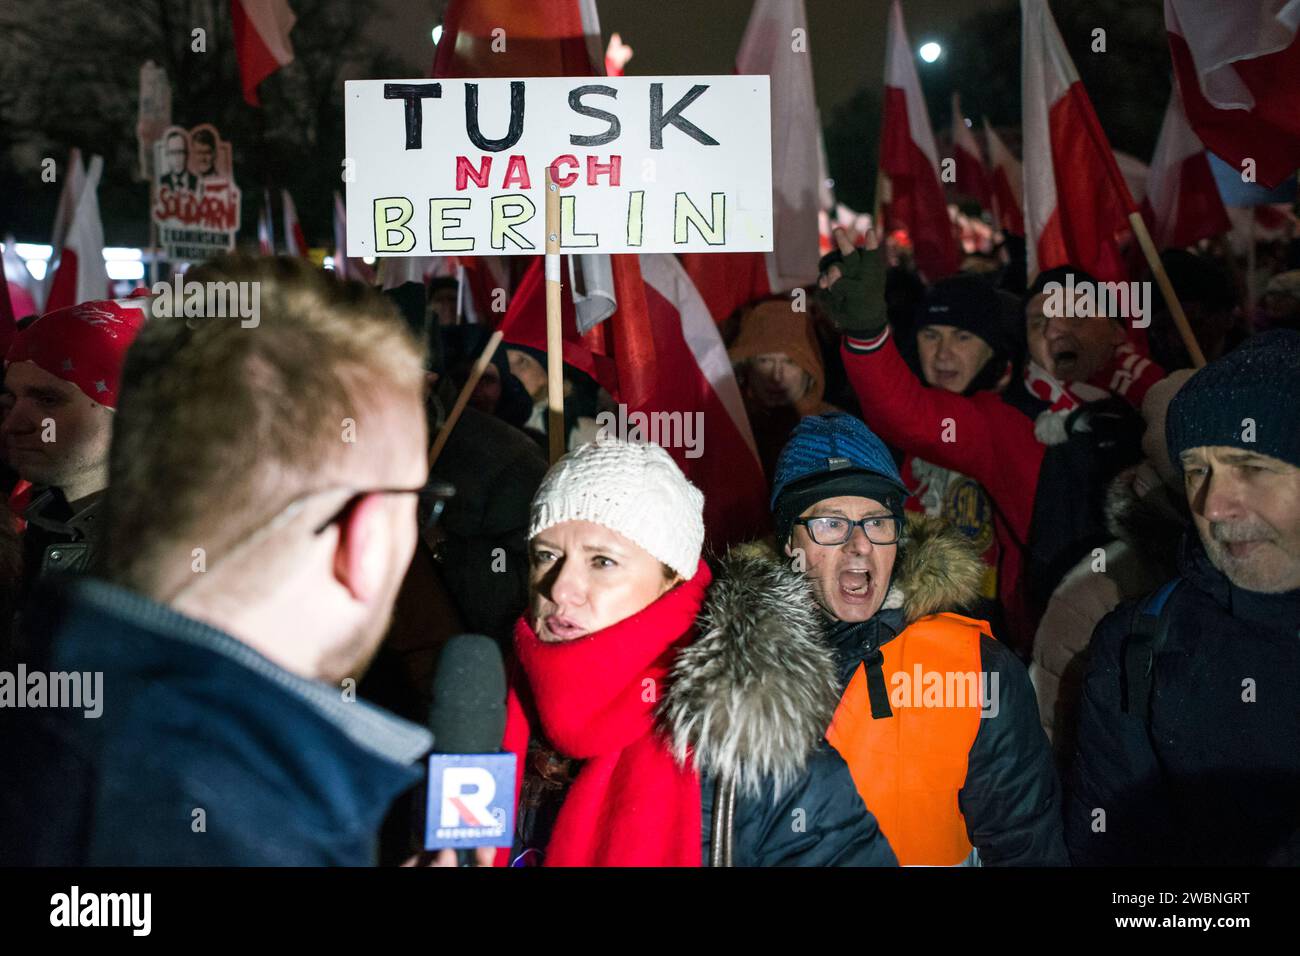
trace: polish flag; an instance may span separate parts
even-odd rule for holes
[[[258,216],[257,225],[257,232],[260,254],[268,256],[275,255],[275,247],[271,206],[269,195],[269,191],[264,191],[264,200]]]
[[[1022,192],[1023,188],[1023,168],[985,118],[984,125],[991,172],[990,181],[992,206],[997,221],[1003,232],[1023,237],[1025,233]]]
[[[64,174],[64,182],[57,205],[51,235],[51,255],[49,266],[38,290],[38,304],[43,305],[48,300],[55,276],[54,265],[65,242],[74,211],[86,181],[86,171],[80,150],[74,147],[70,150],[68,162]]]
[[[252,106],[261,106],[256,89],[264,79],[295,59],[289,34],[297,20],[286,0],[231,0],[232,25],[244,99]]]
[[[977,201],[983,209],[992,209],[991,190],[987,172],[975,137],[961,109],[959,93],[954,92],[952,96],[952,137],[956,179],[954,191]]]
[[[552,76],[589,76],[601,73],[592,65],[605,62],[594,0],[531,0],[527,4],[514,0],[451,0],[444,17],[444,32],[436,47],[431,76],[442,78]]]
[[[774,195],[774,251],[770,253],[689,253],[678,256],[718,323],[750,302],[816,282],[819,250],[818,223],[824,179],[820,127],[814,93],[804,0],[756,0],[736,60],[736,74],[767,75],[771,77],[772,175]]]
[[[286,254],[292,257],[301,257],[306,258],[308,254],[308,246],[297,216],[296,207],[288,190],[284,189],[282,193],[283,220]]]
[[[614,257],[628,265],[618,276],[618,312],[585,335],[579,335],[571,302],[563,298],[564,362],[592,376],[623,407],[615,414],[635,426],[634,413],[661,414],[679,430],[657,438],[703,495],[707,544],[717,550],[763,535],[770,528],[766,484],[738,386],[719,331],[704,302],[676,257],[668,254]],[[520,283],[501,326],[507,342],[545,349],[546,335],[543,265],[538,259]],[[688,422],[698,447],[684,447]]]
[[[334,197],[333,236],[334,240],[333,266],[335,274],[346,280],[357,280],[369,284],[374,282],[374,270],[358,258],[349,258],[346,253],[346,231],[347,227],[345,202],[339,192],[335,190]]]
[[[1150,167],[1148,185],[1148,205],[1154,221],[1152,236],[1158,248],[1179,248],[1191,245],[1199,240],[1228,232],[1231,224],[1215,181],[1204,146],[1186,119],[1177,83],[1173,87]]]
[[[880,152],[881,194],[880,206],[886,231],[905,230],[909,236],[918,270],[931,282],[956,272],[959,267],[958,249],[940,177],[938,155],[899,1],[893,0],[886,44],[885,91]]]
[[[1300,166],[1300,43],[1296,40],[1300,20],[1300,2],[1288,0],[1165,0],[1165,21],[1174,68],[1189,123],[1206,147],[1239,170],[1247,160],[1254,160],[1256,180],[1268,186],[1277,186]]]
[[[817,218],[821,180],[819,112],[816,103],[804,0],[756,0],[736,60],[737,75],[769,75],[771,93],[772,169],[774,220],[774,251],[766,255],[770,290],[778,293],[817,282],[818,248]]]
[[[1111,149],[1051,15],[1046,0],[1022,0],[1022,81],[1024,192],[1028,278],[1031,283],[1040,271],[1067,264],[1086,270],[1105,282],[1128,279],[1120,244],[1131,230],[1127,216],[1137,210]]]
[[[86,301],[105,298],[109,293],[109,283],[103,254],[104,244],[103,227],[98,203],[97,190],[102,173],[103,159],[95,155],[90,162],[80,194],[72,213],[63,247],[50,267],[54,274],[44,312],[50,312]]]

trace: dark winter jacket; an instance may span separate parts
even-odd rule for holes
[[[48,634],[49,657],[26,663],[28,671],[103,673],[99,716],[85,716],[85,708],[0,709],[0,736],[6,779],[0,791],[0,863],[27,865],[372,865],[381,818],[394,799],[423,778],[418,762],[431,745],[430,733],[359,700],[346,701],[340,689],[293,675],[233,637],[126,590],[87,577],[63,585],[60,593],[38,594],[41,614],[27,622]]]
[[[1122,605],[1102,620],[1091,642],[1079,718],[1078,747],[1067,782],[1066,833],[1072,861],[1082,865],[1200,864],[1300,866],[1300,591],[1266,595],[1237,588],[1210,561],[1195,534],[1187,534],[1179,559],[1180,583],[1168,602],[1168,635],[1154,659],[1149,716],[1121,711],[1125,641],[1132,628],[1134,602]]]
[[[679,760],[692,756],[701,782],[702,864],[711,866],[711,827],[719,780],[735,781],[732,864],[736,866],[894,866],[897,859],[856,790],[844,760],[823,740],[837,701],[834,657],[803,577],[771,559],[733,555],[722,562],[697,620],[697,638],[677,655],[659,711],[660,730]],[[534,827],[523,835],[522,846],[544,847],[549,836],[544,827],[553,810],[529,815]]]
[[[1064,865],[1067,861],[1061,830],[1060,789],[1047,741],[1039,722],[1034,694],[1024,665],[1009,648],[986,633],[979,636],[979,664],[991,690],[996,675],[997,706],[982,714],[966,760],[965,781],[956,797],[969,839],[983,865]],[[865,623],[836,622],[830,634],[836,653],[839,688],[846,689],[859,667],[865,665],[869,686],[872,668],[881,671],[882,649],[908,630],[927,628],[935,612],[960,610],[976,593],[981,566],[966,538],[939,520],[910,515],[888,593],[881,609]],[[882,773],[905,773],[907,754],[899,753],[897,767],[880,768]],[[927,669],[931,666],[918,659],[915,666]],[[874,719],[898,719],[893,714]]]

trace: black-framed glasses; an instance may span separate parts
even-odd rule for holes
[[[855,521],[839,516],[818,516],[797,519],[792,523],[804,526],[814,543],[824,546],[842,545],[851,539],[854,527],[861,527],[866,537],[872,544],[884,546],[894,544],[898,541],[901,531],[902,520],[892,515],[877,515]]]
[[[418,496],[417,514],[422,532],[435,526],[443,511],[447,500],[455,494],[453,486],[445,482],[432,481],[419,487],[382,487],[355,490],[334,513],[312,530],[314,535],[320,535],[331,526],[345,519],[363,498],[370,495],[414,494]]]

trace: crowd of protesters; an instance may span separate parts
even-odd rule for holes
[[[925,284],[891,248],[857,248],[839,232],[807,311],[780,296],[746,306],[722,326],[769,491],[770,524],[745,545],[714,554],[705,539],[703,497],[662,448],[601,436],[594,422],[612,398],[576,368],[564,372],[566,456],[548,470],[545,355],[510,344],[494,355],[431,470],[426,460],[488,335],[456,316],[455,288],[440,280],[414,308],[293,259],[224,257],[190,270],[190,280],[261,283],[261,324],[151,316],[147,298],[85,303],[22,322],[5,351],[3,436],[10,517],[0,523],[0,594],[6,671],[103,674],[102,717],[51,707],[0,707],[7,784],[0,792],[0,853],[6,862],[52,864],[355,864],[425,862],[410,823],[439,648],[454,634],[476,630],[499,641],[510,673],[503,749],[519,756],[515,845],[477,858],[484,865],[881,865],[1300,864],[1300,402],[1300,272],[1272,276],[1254,316],[1237,309],[1229,272],[1210,257],[1180,251],[1164,257],[1208,365],[1195,370],[1166,306],[1157,300],[1148,325],[1124,314],[1060,315],[1051,284],[1096,282],[1069,265],[1026,279],[1022,258]]]

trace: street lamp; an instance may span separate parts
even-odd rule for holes
[[[940,44],[934,41],[930,41],[923,44],[919,47],[918,54],[923,61],[927,63],[934,63],[942,56],[943,50]]]

